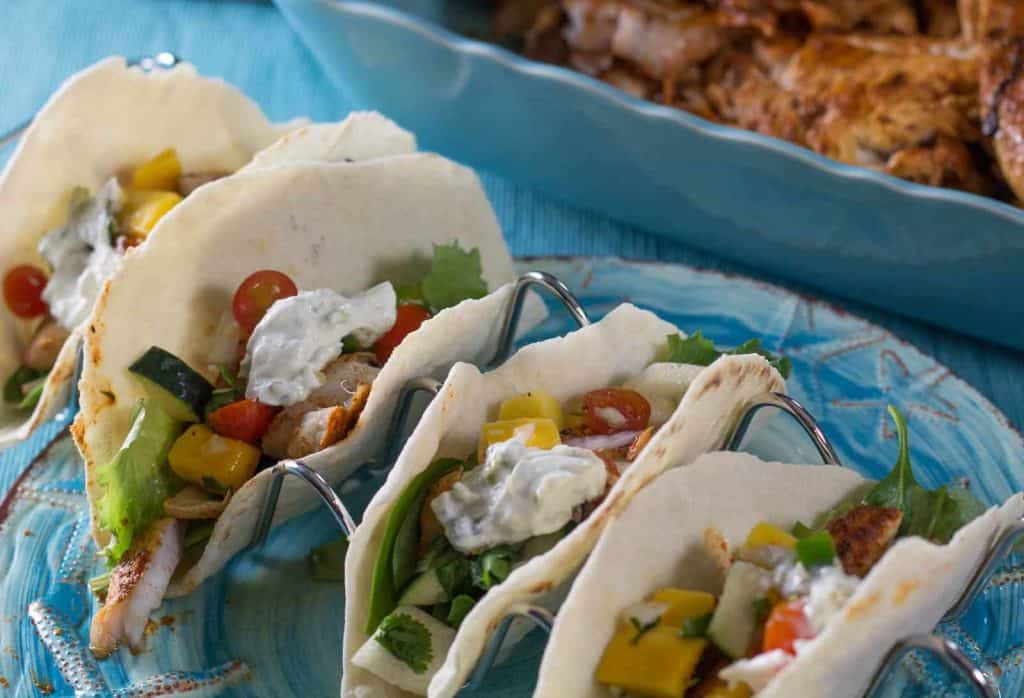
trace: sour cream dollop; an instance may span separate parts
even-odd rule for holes
[[[69,220],[64,226],[48,232],[39,243],[38,250],[51,268],[51,275],[41,295],[48,304],[50,312],[64,329],[72,330],[87,319],[106,279],[118,269],[122,256],[111,242],[111,232],[115,216],[123,201],[122,191],[116,179],[111,179],[91,198],[84,197],[72,203]]]
[[[604,462],[590,450],[562,445],[549,449],[529,448],[520,437],[492,445],[487,450],[485,462],[468,472],[453,488],[434,499],[431,505],[453,547],[464,553],[478,553],[501,544],[515,543],[558,530],[568,523],[576,506],[602,495],[607,477]]]
[[[249,373],[245,397],[270,405],[288,406],[305,400],[324,380],[322,369],[341,354],[343,338],[351,334],[363,346],[371,345],[394,325],[396,317],[396,295],[390,283],[384,282],[357,296],[347,298],[330,289],[307,291],[275,302],[256,326],[248,342],[246,361]]]

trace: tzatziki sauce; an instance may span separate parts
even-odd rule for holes
[[[562,445],[549,449],[528,447],[522,437],[518,436],[510,440],[492,445],[487,450],[485,462],[470,470],[453,488],[434,499],[431,506],[442,525],[448,540],[455,549],[468,554],[475,554],[502,544],[518,543],[533,537],[557,531],[568,523],[576,506],[602,495],[607,477],[604,461],[590,450]]]
[[[390,283],[384,282],[350,299],[330,289],[307,291],[275,302],[256,326],[247,344],[247,353],[243,366],[248,368],[246,397],[269,405],[288,406],[303,401],[324,382],[323,368],[341,354],[343,338],[352,334],[363,347],[371,345],[394,325],[396,317],[396,295]]]
[[[69,220],[64,226],[48,232],[39,243],[38,250],[51,268],[51,274],[41,296],[49,305],[50,313],[64,329],[72,330],[87,319],[106,279],[118,269],[122,255],[110,241],[115,216],[123,201],[123,195],[116,178],[112,178],[91,198],[82,197],[76,204],[74,194]]]

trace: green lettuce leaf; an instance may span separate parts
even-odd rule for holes
[[[684,339],[680,335],[674,334],[667,335],[667,347],[660,360],[666,362],[708,366],[723,355],[757,354],[763,357],[785,378],[789,377],[791,370],[791,363],[788,358],[774,354],[763,348],[760,338],[751,339],[732,350],[720,350],[698,330],[692,335]]]
[[[164,516],[163,502],[180,488],[180,484],[167,464],[167,454],[182,429],[181,423],[167,415],[155,402],[146,400],[140,404],[127,437],[113,460],[97,469],[97,480],[104,491],[98,502],[98,519],[100,526],[111,534],[111,540],[104,550],[109,566],[116,565],[130,546],[135,536],[142,533],[153,523]]]
[[[457,241],[447,245],[434,245],[432,268],[421,282],[420,290],[429,310],[434,313],[457,304],[464,300],[480,298],[486,295],[488,291],[487,285],[482,276],[481,253],[475,248],[466,252]]]

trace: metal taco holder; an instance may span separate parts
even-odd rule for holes
[[[923,633],[907,637],[894,644],[872,676],[864,696],[870,696],[882,686],[890,670],[910,652],[921,651],[931,654],[948,670],[966,684],[975,698],[1000,698],[999,687],[952,641],[930,633]],[[268,534],[284,476],[295,475],[314,488],[346,536],[350,536],[355,528],[354,520],[339,497],[323,477],[299,461],[283,461],[272,467],[274,478],[269,486],[251,546],[258,547],[264,543]],[[815,446],[825,465],[843,466],[836,451],[814,417],[794,398],[782,393],[764,393],[749,404],[726,442],[726,450],[736,450],[742,442],[757,412],[767,407],[776,408],[790,415],[799,424]],[[528,272],[518,279],[513,297],[503,321],[497,352],[488,367],[501,364],[510,353],[526,293],[530,286],[536,285],[553,292],[582,327],[589,324],[585,311],[567,287],[555,277],[542,272]],[[527,621],[550,635],[556,618],[552,611],[536,604],[521,602],[512,605],[490,638],[465,687],[472,690],[480,687],[496,662],[511,624],[518,619]],[[961,616],[982,592],[994,572],[1024,533],[1024,519],[999,533],[961,595],[942,620],[947,621]],[[431,378],[417,378],[409,382],[401,393],[389,427],[380,463],[392,463],[399,449],[399,438],[408,420],[413,398],[421,392],[436,396],[442,384]]]
[[[125,60],[129,67],[139,67],[145,72],[169,69],[181,62],[180,58],[173,53],[164,51],[150,56],[136,57]],[[19,138],[30,125],[35,117],[22,121],[6,132],[0,135],[0,149]]]

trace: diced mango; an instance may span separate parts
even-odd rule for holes
[[[580,430],[587,426],[587,421],[585,415],[578,413],[571,413],[564,416],[565,428],[575,431]]]
[[[681,629],[685,620],[705,616],[714,610],[716,602],[715,597],[711,594],[706,592],[673,588],[664,588],[655,592],[651,600],[656,603],[667,604],[670,608],[661,615],[661,624]]]
[[[135,170],[132,175],[132,188],[139,190],[156,190],[175,191],[178,187],[178,181],[182,171],[180,162],[174,149],[170,148],[161,152]]]
[[[716,678],[714,685],[706,693],[702,694],[705,698],[750,698],[753,694],[752,690],[745,684],[741,683],[734,683],[731,688],[727,682]]]
[[[483,462],[487,448],[494,443],[499,443],[513,438],[518,435],[522,436],[528,446],[545,449],[549,449],[561,443],[559,430],[554,421],[547,418],[521,418],[487,423],[482,427],[478,453],[479,462]]]
[[[602,684],[618,687],[630,693],[661,698],[681,698],[684,694],[707,644],[705,639],[680,637],[678,628],[662,625],[644,631],[641,637],[637,638],[638,630],[630,624],[620,623],[614,636],[605,649],[596,673],[596,680]]]
[[[533,391],[507,399],[502,402],[499,408],[498,420],[505,421],[526,418],[544,418],[551,419],[559,430],[564,428],[565,424],[560,403],[551,395],[542,391]]]
[[[130,236],[144,238],[149,234],[163,216],[167,213],[183,199],[175,192],[167,191],[144,190],[126,192],[124,204],[118,216],[123,232]]]
[[[181,478],[216,493],[237,489],[253,476],[260,459],[260,449],[242,441],[220,436],[204,425],[192,425],[176,440],[169,451],[168,458],[171,469]]]
[[[778,526],[765,522],[761,522],[754,526],[748,535],[746,542],[747,547],[775,546],[790,549],[794,549],[796,545],[797,539],[793,536]]]

